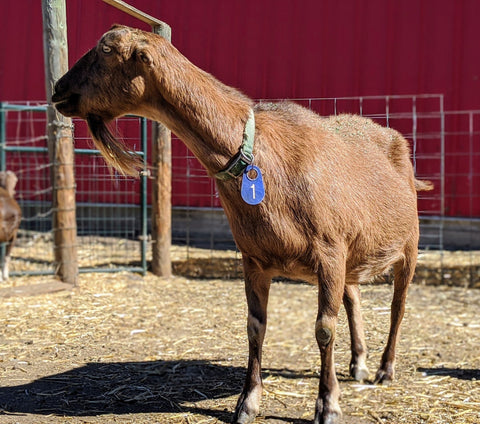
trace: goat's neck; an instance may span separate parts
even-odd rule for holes
[[[157,94],[153,96],[155,105],[154,119],[162,122],[184,141],[187,146],[205,167],[210,174],[214,174],[225,167],[227,163],[238,151],[241,145],[244,126],[249,114],[248,110],[252,105],[252,101],[236,90],[223,84],[191,63],[171,45],[165,66],[155,71],[155,83]]]

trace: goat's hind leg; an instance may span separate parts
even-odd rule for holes
[[[360,292],[358,285],[346,284],[344,292],[343,301],[347,316],[349,325],[351,344],[351,351],[350,374],[355,380],[360,381],[368,379],[369,371],[366,364],[367,354],[367,349],[365,339],[363,320],[361,311]]]
[[[249,354],[247,374],[243,390],[238,400],[232,423],[241,424],[251,423],[259,412],[260,405],[263,388],[261,373],[261,368],[262,348],[266,329],[267,319],[267,307],[271,278],[260,270],[255,263],[247,258],[243,258],[244,271],[245,277],[245,286],[248,308],[248,314],[247,327],[249,346]]]
[[[390,381],[394,379],[395,371],[395,349],[399,334],[400,325],[404,315],[406,298],[409,285],[413,279],[418,253],[417,242],[415,241],[406,247],[403,258],[394,264],[394,292],[391,307],[391,321],[388,339],[381,361],[380,366],[376,374],[375,383],[381,383]]]

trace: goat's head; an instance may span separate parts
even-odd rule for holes
[[[123,26],[115,25],[108,32],[104,34],[95,47],[86,53],[55,85],[55,91],[52,99],[58,111],[67,116],[76,116],[87,120],[90,115],[96,115],[107,121],[129,113],[135,113],[144,99],[146,85],[145,81],[149,76],[153,63],[152,44],[148,38],[159,37],[153,34]]]
[[[104,34],[95,47],[90,50],[56,83],[52,100],[57,110],[65,116],[79,117],[86,120],[96,145],[102,153],[108,163],[124,174],[137,175],[135,168],[140,168],[140,161],[132,155],[125,152],[124,146],[114,138],[105,123],[127,114],[147,115],[144,110],[149,95],[146,91],[147,81],[153,71],[154,46],[163,40],[157,35],[123,26],[115,25]],[[155,38],[154,43],[150,38]]]

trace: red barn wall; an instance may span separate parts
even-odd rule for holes
[[[330,97],[435,93],[445,94],[445,110],[480,109],[480,56],[478,52],[480,4],[478,0],[262,0],[129,0],[130,4],[168,23],[172,28],[173,43],[194,63],[227,83],[240,89],[253,98]],[[45,99],[41,7],[39,0],[3,0],[0,20],[4,33],[0,40],[0,101],[41,100]],[[70,64],[76,61],[115,22],[149,30],[148,26],[98,0],[67,0],[67,10]],[[452,215],[462,215],[467,210],[456,203],[446,211]],[[448,168],[456,173],[456,163]],[[450,190],[455,190],[455,184],[449,184]]]

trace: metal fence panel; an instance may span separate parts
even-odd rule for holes
[[[132,270],[146,273],[147,235],[147,176],[138,180],[118,175],[107,167],[97,151],[91,149],[92,144],[84,122],[75,120],[75,161],[78,243],[79,272]],[[18,177],[16,198],[22,209],[23,218],[10,265],[11,275],[26,274],[46,274],[54,272],[52,228],[52,191],[46,134],[46,109],[45,105],[19,104],[2,104],[0,110],[1,121],[0,168],[14,171]],[[136,117],[126,117],[115,122],[116,131],[122,134],[126,143],[133,149],[146,157],[146,120]]]
[[[434,266],[439,268],[439,280],[448,279],[450,274],[445,259],[448,250],[472,251],[470,261],[464,265],[472,281],[477,279],[476,250],[480,250],[480,220],[471,217],[480,216],[477,207],[480,188],[480,111],[444,112],[442,95],[419,95],[415,96],[388,96],[296,99],[295,101],[323,115],[354,113],[369,117],[381,124],[397,129],[410,141],[414,166],[418,177],[434,181],[435,191],[420,193],[419,210],[421,221],[420,248],[432,255]],[[131,269],[145,271],[147,259],[147,209],[140,206],[147,203],[147,180],[140,181],[112,174],[101,157],[89,154],[92,143],[84,122],[75,120],[76,168],[80,270],[85,271]],[[46,149],[44,109],[31,105],[3,105],[0,116],[2,141],[0,148],[0,165],[19,173],[18,198],[24,212],[19,241],[12,260],[12,273],[39,272],[52,272],[50,166]],[[172,143],[173,162],[172,193],[174,207],[172,215],[173,267],[186,267],[190,260],[195,273],[205,275],[198,267],[212,267],[216,263],[239,259],[228,223],[220,205],[214,182],[180,140],[173,138]],[[146,152],[146,122],[137,118],[125,118],[117,122],[116,129],[134,150]],[[447,164],[454,160],[462,164],[464,171],[461,175]],[[451,215],[463,215],[469,219],[448,218],[446,211]],[[231,275],[238,276],[242,273],[232,266]],[[201,263],[194,262],[201,256]]]
[[[419,178],[431,180],[435,186],[434,192],[419,192],[419,212],[421,217],[436,217],[437,219],[422,220],[420,247],[424,249],[443,249],[444,187],[444,115],[442,95],[426,95],[406,96],[377,96],[359,97],[290,99],[324,116],[345,113],[359,114],[370,118],[382,125],[396,129],[410,141],[412,153],[412,160]],[[235,245],[222,211],[214,183],[192,154],[177,138],[172,141],[173,150],[173,184],[172,191],[174,208],[173,231],[173,239],[175,243],[210,249],[227,248],[234,249]],[[273,100],[264,99],[260,102],[268,102]]]

